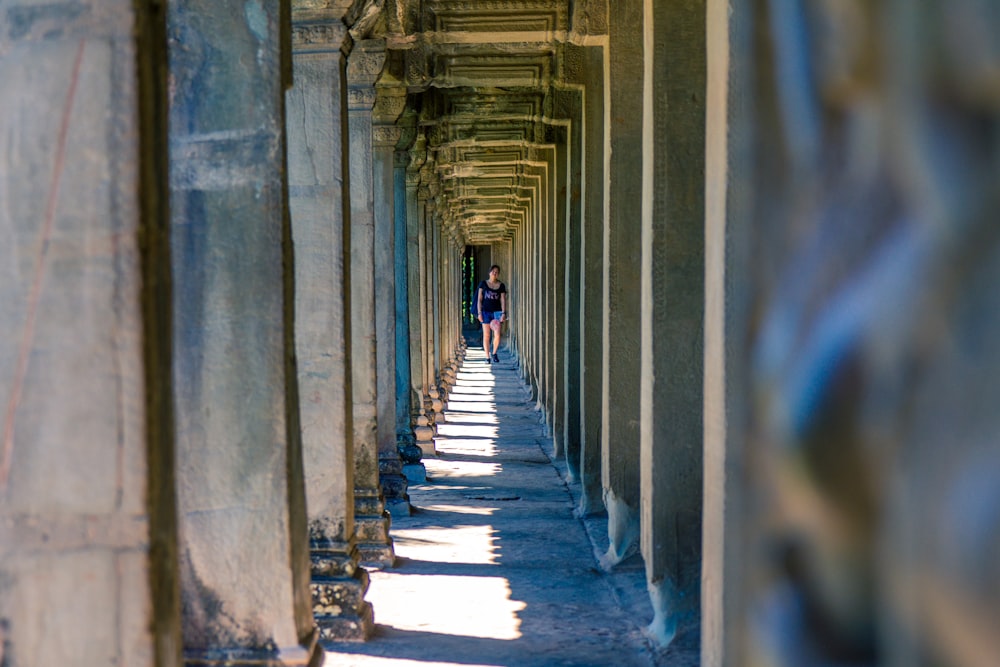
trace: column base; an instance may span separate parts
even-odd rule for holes
[[[676,637],[681,626],[697,619],[698,594],[689,591],[686,595],[666,580],[661,580],[656,582],[648,582],[647,586],[654,612],[654,617],[650,625],[644,629],[643,634],[648,638],[660,649],[668,647]]]
[[[318,667],[323,663],[324,653],[318,643],[318,633],[314,630],[304,644],[289,647],[273,648],[247,648],[243,647],[200,649],[183,649],[183,661],[185,667]]]
[[[414,428],[414,432],[416,439],[416,443],[421,449],[424,455],[432,455],[437,456],[434,439],[437,433],[436,424],[433,423],[427,414],[419,414],[416,419],[416,425]]]
[[[416,463],[412,464],[405,464],[403,467],[403,473],[410,484],[419,484],[426,483],[427,479],[426,474],[426,469],[423,463]]]
[[[355,540],[359,564],[369,568],[379,568],[393,567],[395,560],[393,543],[389,533],[391,522],[390,514],[385,511],[384,500],[379,496],[355,495]]]
[[[318,627],[320,644],[325,645],[340,642],[356,641],[361,642],[369,640],[374,632],[374,617],[371,605],[367,602],[363,602],[363,607],[358,609],[356,614],[350,617],[339,616],[335,617],[324,616],[314,612],[314,616]]]
[[[429,426],[419,426],[415,428],[417,439],[417,444],[421,449],[424,455],[437,455],[434,439],[435,432],[433,428]]]
[[[379,458],[379,482],[383,495],[385,507],[394,515],[409,515],[410,511],[409,497],[407,491],[408,483],[406,478],[403,474],[402,463],[397,450],[390,453],[382,454]]]
[[[605,571],[609,571],[638,550],[638,542],[640,534],[640,518],[637,510],[609,489],[604,490],[604,504],[608,513],[608,524],[609,546],[607,551],[600,559],[600,565]]]
[[[311,585],[312,606],[320,642],[347,641],[366,641],[374,632],[373,614],[370,604],[363,599],[369,587],[369,577],[367,571],[358,566],[358,553],[354,543],[339,547],[326,548],[313,546],[310,553],[312,578]]]
[[[409,501],[409,497],[407,495],[404,499],[395,499],[387,498],[385,506],[391,516],[396,517],[409,516],[412,512],[412,507]],[[404,481],[408,483],[407,477],[403,477]]]

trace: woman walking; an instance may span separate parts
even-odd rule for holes
[[[488,279],[480,282],[477,291],[477,299],[479,320],[482,324],[483,336],[483,345],[488,362],[499,363],[499,358],[497,353],[500,343],[500,337],[501,323],[506,320],[506,287],[499,279],[500,267],[494,264],[490,269]],[[492,352],[490,350],[492,337]]]

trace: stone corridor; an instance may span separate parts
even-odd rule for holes
[[[685,667],[698,664],[698,631],[694,626],[667,651],[652,650],[639,625],[651,615],[641,559],[635,556],[608,573],[599,569],[597,556],[607,548],[606,517],[575,518],[572,511],[578,502],[579,484],[568,482],[564,461],[551,459],[552,439],[510,352],[502,348],[500,364],[488,364],[481,349],[470,346],[457,375],[435,442],[438,455],[425,458],[427,480],[410,484],[411,516],[394,517],[392,528],[397,560],[394,568],[370,572],[371,584],[367,597],[375,609],[376,635],[365,643],[346,643],[327,648],[327,664],[361,667],[445,666],[578,667],[590,666],[643,667],[654,665]]]
[[[648,665],[723,667],[998,667],[1000,656],[1000,421],[995,394],[1000,350],[1000,0],[760,0],[9,0],[0,12],[0,667],[319,667],[325,664]],[[466,336],[481,329],[471,306],[494,264],[505,287],[503,363],[489,367]]]

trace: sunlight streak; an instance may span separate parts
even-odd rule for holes
[[[507,578],[497,577],[407,574],[384,570],[371,573],[372,583],[369,598],[375,609],[379,610],[379,623],[400,630],[502,640],[514,640],[521,637],[519,612],[526,608],[526,603],[511,599],[511,589]]]
[[[490,439],[468,438],[437,438],[437,447],[448,454],[473,455],[488,457],[495,456],[498,452],[495,440]]]
[[[449,420],[456,412],[460,413],[479,414],[495,414],[496,410],[496,405],[492,402],[456,399],[454,395],[449,400],[447,404],[447,409],[451,411],[448,416]]]
[[[421,505],[421,509],[427,511],[477,515],[490,516],[500,508],[486,507],[477,507],[460,505],[440,504],[432,504],[428,505]],[[399,531],[394,531],[394,535]]]
[[[493,397],[495,389],[492,383],[467,381],[460,381],[460,384],[457,384],[452,388],[451,393],[468,394],[477,394],[485,396]]]
[[[335,662],[325,664],[340,665],[358,665],[362,664],[366,667],[503,667],[500,665],[482,663],[472,664],[464,663],[436,662],[374,656],[351,656],[350,654],[333,651],[327,651],[326,655],[336,657]]]
[[[397,554],[409,558],[444,563],[481,564],[490,565],[497,563],[494,551],[498,548],[494,543],[493,527],[487,524],[458,526],[446,528],[434,527],[393,531]]]
[[[445,413],[446,417],[446,424],[498,424],[499,421],[495,414],[473,415],[460,415]],[[444,424],[439,424],[439,434],[441,428]],[[494,433],[495,436],[495,428]]]
[[[488,462],[425,459],[425,466],[429,475],[433,477],[444,477],[448,478],[459,477],[473,477],[496,476],[502,469],[501,464]]]

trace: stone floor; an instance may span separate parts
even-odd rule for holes
[[[698,665],[698,628],[687,628],[668,651],[652,650],[641,631],[651,618],[641,557],[636,554],[608,574],[599,568],[595,556],[606,548],[606,517],[573,518],[579,486],[567,483],[563,462],[551,460],[552,442],[510,355],[502,349],[500,364],[488,364],[481,349],[470,346],[436,441],[439,457],[425,457],[427,481],[410,485],[412,516],[393,518],[392,532],[398,561],[395,568],[372,572],[368,599],[375,609],[376,635],[366,643],[328,646],[326,664],[365,667],[509,666],[514,667],[634,667]]]

